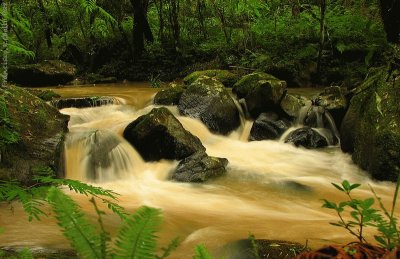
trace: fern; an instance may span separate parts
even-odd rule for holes
[[[170,243],[166,248],[162,248],[163,254],[160,256],[156,256],[157,259],[162,259],[167,257],[175,250],[176,250],[180,243],[180,240],[178,236],[177,238],[173,239]]]
[[[213,259],[213,258],[209,253],[205,246],[202,244],[195,246],[195,254],[194,258],[197,259]]]
[[[162,220],[161,214],[160,210],[144,206],[140,208],[130,217],[125,222],[118,234],[116,244],[115,258],[139,258],[143,259],[150,258],[154,258],[156,247],[156,237],[155,233],[159,230]]]
[[[91,225],[79,206],[69,197],[56,187],[51,187],[48,194],[48,200],[54,211],[59,224],[63,229],[64,235],[70,240],[71,244],[83,258],[102,258],[99,234],[93,225]]]

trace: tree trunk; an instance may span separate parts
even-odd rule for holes
[[[385,31],[387,36],[387,40],[392,43],[399,43],[400,41],[400,35],[399,37],[400,31],[400,0],[381,0],[379,1],[380,5],[381,17],[383,22]]]
[[[322,63],[321,65],[322,59],[323,51],[325,43],[325,24],[326,4],[326,0],[319,0],[320,14],[320,19],[319,17],[320,25],[320,35],[319,46],[317,64],[317,73],[318,77],[320,77],[321,69]]]
[[[38,5],[44,21],[44,29],[47,45],[49,49],[52,48],[52,43],[50,26],[46,11],[43,2],[43,0],[38,0]]]
[[[147,20],[147,13],[144,5],[143,0],[130,0],[131,4],[133,8],[133,17],[134,21],[133,32],[133,39],[134,59],[137,60],[142,55],[144,48],[144,39],[152,43],[154,39],[152,34],[151,29]]]

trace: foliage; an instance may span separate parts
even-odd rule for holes
[[[195,246],[195,254],[194,258],[197,259],[211,259],[213,258],[209,253],[205,246],[202,244]]]
[[[17,132],[18,127],[15,123],[11,118],[8,109],[4,95],[1,95],[0,98],[0,149],[9,144],[14,144],[18,142],[20,138],[18,131]]]
[[[400,183],[400,178],[399,176],[397,183],[395,192],[393,197],[392,208],[390,212],[386,209],[381,200],[372,188],[371,189],[379,203],[381,210],[374,209],[372,206],[376,200],[372,197],[363,200],[357,199],[352,196],[352,191],[360,186],[360,184],[350,184],[346,179],[340,185],[333,183],[331,184],[341,192],[345,193],[348,198],[348,200],[337,203],[324,199],[323,207],[336,211],[340,221],[330,223],[333,225],[344,228],[352,235],[356,237],[360,243],[368,243],[363,234],[364,227],[374,227],[379,231],[379,235],[375,235],[375,240],[379,242],[380,245],[389,250],[391,250],[400,244],[400,231],[397,225],[397,219],[394,214]],[[351,219],[346,220],[343,215],[347,208]]]

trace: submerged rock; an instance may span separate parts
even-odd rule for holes
[[[194,72],[184,78],[184,84],[189,85],[198,79],[199,77],[204,76],[212,77],[216,79],[221,82],[224,86],[228,87],[232,87],[239,79],[239,77],[231,72],[227,70],[220,70],[214,69],[216,70],[212,70],[196,71]]]
[[[289,134],[285,141],[285,143],[291,143],[295,145],[296,146],[302,146],[306,148],[319,148],[328,146],[328,142],[326,138],[320,134],[315,130],[309,127],[304,127],[295,130]]]
[[[43,86],[62,85],[67,83],[73,80],[76,73],[76,69],[74,65],[58,60],[49,60],[34,64],[22,65],[10,67],[9,72],[9,81],[25,86]]]
[[[272,140],[277,139],[290,127],[289,123],[283,120],[275,120],[269,116],[265,113],[262,113],[254,122],[250,132],[249,140],[251,141],[258,140]]]
[[[204,182],[210,178],[214,178],[222,175],[226,173],[226,167],[229,161],[225,158],[210,157],[204,152],[198,152],[182,160],[179,164],[176,169],[173,173],[171,178],[176,181],[183,182]]]
[[[266,73],[256,72],[243,77],[235,84],[233,88],[233,92],[240,98],[244,98],[246,102],[248,112],[250,113],[253,118],[257,118],[262,112],[274,111],[282,114],[282,110],[280,106],[280,103],[285,93],[286,86],[286,82],[278,79]]]
[[[197,152],[204,151],[206,150],[198,138],[183,128],[181,124],[167,108],[162,107],[153,109],[151,112],[145,115],[141,116],[126,127],[123,133],[124,138],[128,140],[136,149],[146,161],[157,161],[161,159],[174,159],[179,160],[187,157]]]
[[[158,92],[157,93],[154,98],[154,104],[159,105],[177,105],[184,91],[185,90],[181,87],[170,87],[172,88],[165,89]]]
[[[183,93],[179,102],[178,108],[181,114],[201,120],[211,131],[222,134],[227,134],[237,128],[240,124],[239,111],[229,93],[221,83],[215,79],[206,76],[202,76],[188,86],[185,92]]]
[[[120,104],[120,102],[117,98],[108,96],[103,96],[101,97],[95,96],[91,97],[70,98],[60,99],[59,99],[51,101],[51,104],[57,108],[57,109],[72,108],[85,108],[94,107],[111,104]]]
[[[349,109],[346,114],[342,123],[341,130],[341,147],[343,151],[353,153],[352,157],[355,163],[370,173],[375,179],[395,181],[400,173],[400,94],[400,77],[394,82],[386,82],[387,74],[386,70],[383,69],[371,72],[371,77],[367,79],[355,94],[351,101]]]

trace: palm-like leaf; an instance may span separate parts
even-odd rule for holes
[[[49,191],[48,196],[49,203],[51,204],[59,224],[63,229],[64,235],[70,240],[72,247],[74,247],[83,258],[102,258],[100,243],[100,235],[93,225],[89,223],[86,217],[78,205],[69,197],[56,187],[52,187]]]
[[[156,242],[156,234],[162,222],[161,210],[144,206],[140,208],[131,216],[125,221],[118,234],[116,244],[115,258],[139,258],[143,259],[155,257],[157,243]]]

